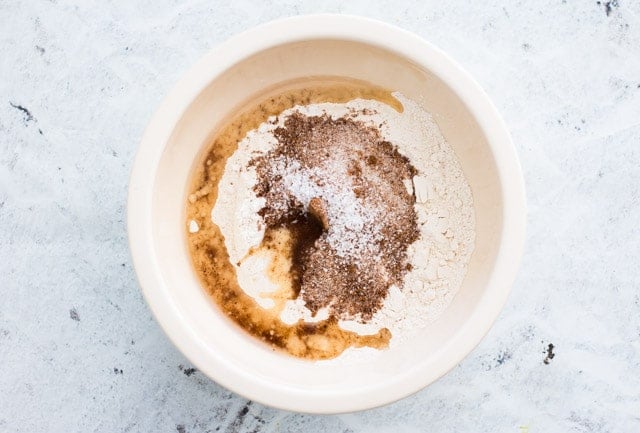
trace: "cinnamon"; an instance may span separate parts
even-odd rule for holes
[[[400,154],[394,145],[382,139],[379,130],[347,116],[335,119],[327,115],[309,117],[294,111],[274,133],[278,143],[270,152],[252,159],[259,180],[254,189],[257,195],[267,200],[260,213],[268,229],[284,227],[290,230],[294,241],[291,274],[304,303],[314,314],[326,306],[334,317],[367,321],[382,305],[390,287],[394,285],[401,287],[403,278],[409,267],[406,248],[419,237],[414,195],[409,193],[403,182],[410,181],[417,172],[407,158]]]

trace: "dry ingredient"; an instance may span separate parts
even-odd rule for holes
[[[284,227],[294,234],[291,271],[295,284],[294,290],[313,314],[324,308],[339,318],[368,320],[381,306],[391,285],[400,285],[408,268],[406,250],[418,237],[414,198],[405,188],[402,180],[411,180],[416,171],[391,143],[382,140],[378,130],[353,119],[342,117],[334,119],[327,115],[309,117],[295,111],[273,132],[278,144],[269,152],[250,161],[256,168],[258,182],[254,188],[257,196],[267,199],[259,213],[268,229]]]
[[[387,327],[393,335],[392,344],[410,330],[423,327],[435,319],[449,303],[462,283],[474,245],[474,216],[471,193],[454,153],[429,114],[400,94],[393,94],[404,106],[402,114],[378,101],[356,99],[342,104],[326,103],[297,106],[271,118],[247,135],[227,162],[219,187],[218,199],[212,212],[212,219],[221,229],[230,258],[235,268],[240,286],[264,308],[282,307],[281,321],[292,324],[302,319],[310,323],[336,316],[342,328],[367,336]],[[273,258],[282,251],[270,244],[269,251],[257,253],[266,238],[273,239],[273,230],[280,227],[289,230],[290,260],[283,262],[294,282],[287,295],[279,298],[283,279],[273,278]],[[350,154],[347,141],[355,143]]]

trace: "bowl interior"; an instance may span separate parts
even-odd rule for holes
[[[418,369],[425,371],[442,360],[443,353],[472,314],[485,293],[501,242],[503,198],[493,154],[485,136],[467,106],[443,80],[401,56],[387,50],[362,42],[318,39],[280,45],[248,57],[212,80],[188,107],[165,146],[154,180],[151,227],[163,288],[175,310],[208,355],[195,361],[199,368],[215,380],[216,375],[206,358],[224,363],[235,372],[253,382],[261,382],[290,393],[328,395],[337,392],[346,397],[381,388],[412,374]],[[291,80],[310,76],[334,76],[356,78],[403,94],[423,105],[432,115],[457,155],[472,189],[476,215],[476,245],[465,281],[452,303],[436,322],[424,329],[415,331],[410,339],[392,350],[380,351],[372,362],[308,362],[274,352],[256,341],[223,316],[202,289],[191,267],[185,237],[184,213],[188,182],[194,164],[208,145],[213,131],[227,118],[230,112],[266,88]]]

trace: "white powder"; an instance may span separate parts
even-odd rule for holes
[[[189,224],[189,232],[192,233],[196,233],[199,231],[199,227],[198,223],[194,220],[191,220]]]
[[[264,206],[266,200],[257,197],[253,189],[257,181],[256,169],[247,165],[250,160],[271,150],[277,143],[272,131],[283,125],[287,116],[296,111],[308,116],[327,114],[336,119],[357,112],[354,119],[379,129],[383,138],[397,146],[400,153],[408,158],[418,172],[411,182],[404,182],[408,192],[415,192],[416,200],[415,206],[420,234],[419,239],[408,247],[407,254],[413,269],[405,275],[402,288],[392,286],[382,308],[366,324],[355,321],[340,321],[340,327],[363,334],[374,334],[384,326],[392,332],[391,344],[397,344],[409,331],[424,327],[436,319],[451,301],[461,285],[474,247],[475,223],[471,191],[453,151],[444,139],[432,117],[415,103],[396,92],[395,97],[405,106],[402,114],[385,104],[370,100],[356,99],[344,104],[327,103],[297,106],[282,113],[277,122],[272,118],[250,133],[239,143],[238,150],[229,158],[219,185],[218,199],[212,211],[212,218],[222,231],[232,264],[236,267],[240,287],[267,309],[274,302],[260,294],[278,290],[264,272],[270,259],[268,255],[250,256],[243,260],[251,248],[260,245],[266,227],[257,212]],[[337,185],[332,193],[334,203],[327,211],[330,222],[333,211],[349,214],[348,224],[330,224],[327,238],[341,256],[355,255],[364,250],[378,234],[364,231],[377,216],[369,209],[364,209],[354,197],[352,188]],[[323,178],[325,170],[343,171],[341,167],[318,167],[316,171],[301,171],[292,161],[283,160],[281,170],[285,184],[302,204],[319,195],[314,179]],[[301,318],[306,321],[316,321],[326,317],[326,310],[313,318],[301,299],[287,302],[280,318],[286,323],[292,323]],[[365,349],[351,349],[349,352],[371,353]]]
[[[378,217],[376,210],[363,206],[361,201],[356,199],[353,186],[347,174],[348,168],[346,164],[347,158],[332,158],[316,167],[303,169],[298,161],[281,156],[272,162],[283,179],[283,184],[307,210],[308,204],[313,197],[322,197],[325,201],[329,227],[327,235],[327,241],[334,249],[337,256],[342,257],[357,258],[372,252],[374,242],[379,240],[380,234],[375,231],[375,222]],[[340,177],[342,173],[344,179],[338,182],[331,182],[330,179]],[[319,180],[324,180],[319,187]]]

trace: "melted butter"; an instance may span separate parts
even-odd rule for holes
[[[294,300],[299,292],[296,288],[296,276],[291,275],[294,273],[292,259],[293,251],[292,247],[293,245],[292,232],[283,227],[275,228],[267,228],[263,239],[260,245],[251,249],[247,254],[243,260],[251,256],[265,256],[269,262],[266,272],[267,276],[274,284],[278,289],[274,291],[260,293],[260,298],[267,298],[272,300],[275,306],[271,307],[275,316],[277,316],[282,312],[288,300]]]
[[[275,301],[275,307],[264,309],[239,286],[235,270],[230,261],[220,229],[211,219],[211,211],[217,199],[218,183],[224,171],[226,161],[235,151],[240,140],[251,130],[256,128],[270,117],[294,106],[325,102],[344,103],[357,98],[378,100],[402,113],[403,106],[390,92],[364,82],[327,77],[293,81],[274,87],[257,96],[238,110],[215,133],[202,160],[195,166],[186,213],[185,228],[194,269],[202,285],[224,314],[250,334],[263,341],[275,350],[281,350],[294,356],[310,359],[326,359],[336,357],[349,347],[361,347],[386,348],[391,337],[390,331],[384,327],[376,334],[362,336],[339,327],[337,319],[333,317],[314,323],[298,322],[289,326],[278,318],[287,300],[295,299],[299,291],[298,276],[292,271],[297,246],[306,240],[297,233],[289,227],[268,230],[260,246],[248,254],[268,254],[271,259],[268,269],[268,277],[280,288],[276,291],[261,294]],[[192,219],[201,226],[198,232],[190,233],[187,226]]]

